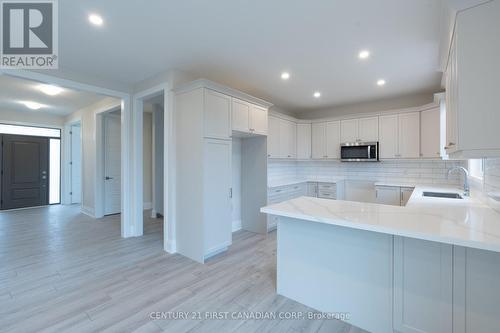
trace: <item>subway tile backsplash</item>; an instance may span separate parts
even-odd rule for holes
[[[269,182],[278,182],[293,178],[303,178],[316,177],[320,178],[335,177],[339,177],[351,180],[388,181],[403,182],[425,184],[439,184],[458,185],[461,181],[460,175],[454,174],[447,178],[447,170],[456,165],[465,166],[465,162],[461,161],[454,161],[420,160],[416,161],[408,160],[383,161],[375,163],[363,163],[332,161],[292,161],[270,160],[268,166],[268,176]],[[496,168],[492,167],[496,172],[496,184],[500,187],[500,158],[496,164]]]

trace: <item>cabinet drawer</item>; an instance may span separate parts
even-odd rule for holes
[[[333,199],[335,200],[336,198],[336,191],[319,190],[318,194],[318,198]]]
[[[336,189],[336,184],[334,183],[318,183],[318,190],[335,191]]]

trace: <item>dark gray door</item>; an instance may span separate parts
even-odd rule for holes
[[[2,135],[2,180],[1,184],[2,190],[1,209],[9,209],[48,205],[49,156],[48,143],[48,138],[16,135]]]

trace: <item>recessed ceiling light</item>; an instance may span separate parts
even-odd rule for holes
[[[381,79],[377,81],[377,85],[380,86],[384,86],[386,83],[387,82],[383,79]]]
[[[281,75],[281,79],[286,80],[288,80],[290,78],[290,74],[287,72],[283,72]]]
[[[367,50],[363,50],[359,53],[358,57],[361,59],[366,59],[370,57],[370,52]]]
[[[319,92],[314,92],[313,96],[316,98],[320,98],[321,97],[321,93]]]
[[[102,26],[103,24],[103,18],[100,16],[96,14],[90,14],[88,18],[90,23],[97,26]]]
[[[48,95],[53,96],[60,94],[63,90],[63,88],[57,86],[51,85],[47,85],[43,84],[45,85],[40,85],[38,88],[39,90]]]
[[[37,110],[41,108],[45,107],[45,105],[35,102],[29,101],[21,101],[20,103],[24,105],[30,109],[35,110]]]

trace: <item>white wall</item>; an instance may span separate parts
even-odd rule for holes
[[[20,111],[8,110],[0,110],[0,122],[9,123],[21,123],[29,125],[33,125],[53,127],[62,128],[65,121],[64,117],[42,112]]]
[[[232,188],[233,190],[231,203],[232,207],[232,215],[233,231],[241,228],[241,175],[241,162],[242,152],[241,139],[233,138],[232,143]]]
[[[334,107],[332,108],[321,110],[315,110],[298,112],[294,115],[300,119],[316,119],[333,117],[350,115],[364,113],[377,112],[414,107],[417,107],[431,103],[434,101],[434,93],[426,93],[403,96],[395,98],[371,101]]]
[[[121,101],[114,98],[108,97],[93,105],[89,106],[74,113],[65,118],[65,123],[70,123],[81,119],[82,133],[82,209],[87,213],[91,215],[95,215],[96,171],[97,164],[96,147],[96,115],[98,114],[121,106]]]

